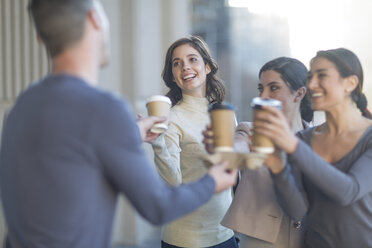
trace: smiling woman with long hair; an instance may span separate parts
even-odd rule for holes
[[[197,37],[192,37],[179,39],[170,46],[167,52],[163,72],[163,78],[166,85],[169,89],[167,96],[172,100],[169,129],[152,144],[155,155],[155,162],[159,172],[163,179],[170,184],[177,185],[196,180],[206,173],[206,169],[201,158],[206,152],[202,143],[202,130],[209,123],[208,104],[213,103],[219,103],[223,101],[225,94],[225,89],[221,81],[216,74],[218,70],[217,64],[212,58],[208,48],[204,41]],[[163,227],[162,232],[162,247],[207,247],[232,248],[237,247],[233,231],[220,225],[220,223],[232,200],[231,189],[215,195],[203,206],[196,211]]]

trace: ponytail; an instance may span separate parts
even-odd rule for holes
[[[372,115],[370,111],[367,108],[368,102],[366,96],[362,93],[359,95],[353,95],[353,99],[356,103],[358,108],[361,112],[363,116],[367,118],[372,119]]]

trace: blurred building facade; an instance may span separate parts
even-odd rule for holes
[[[364,92],[371,103],[372,99],[372,59],[370,42],[372,41],[372,32],[368,30],[368,23],[372,19],[368,13],[372,6],[372,2],[365,0],[354,1],[350,0],[320,0],[316,3],[302,0],[298,1],[290,0],[277,1],[273,0],[193,0],[192,19],[192,33],[203,37],[210,47],[220,67],[220,76],[225,82],[227,90],[227,100],[235,106],[238,120],[252,120],[250,105],[251,99],[257,95],[258,73],[260,68],[268,61],[280,56],[291,56],[301,60],[308,68],[310,59],[320,50],[330,49],[340,47],[345,47],[355,52],[361,60],[365,74]]]
[[[278,16],[264,16],[252,13],[245,8],[231,8],[226,0],[193,0],[192,25],[192,33],[203,37],[213,52],[213,55],[219,64],[220,70],[220,77],[224,80],[227,90],[227,101],[233,104],[236,108],[237,116],[238,120],[251,120],[250,100],[257,95],[258,71],[263,64],[273,58],[280,56],[290,56],[288,23],[285,18]]]

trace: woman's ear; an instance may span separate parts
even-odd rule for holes
[[[307,91],[305,87],[300,87],[300,88],[296,90],[295,97],[295,102],[301,102],[302,100],[305,96]]]
[[[211,69],[209,63],[207,63],[206,66],[206,74],[208,75],[211,71]]]
[[[346,82],[345,89],[346,93],[350,93],[349,94],[354,91],[357,86],[358,86],[359,82],[358,77],[356,75],[352,75],[346,78]]]

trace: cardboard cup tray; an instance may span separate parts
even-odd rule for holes
[[[209,167],[213,165],[214,164],[219,163],[225,160],[228,161],[229,165],[228,168],[231,169],[238,168],[239,170],[250,169],[256,169],[262,167],[264,161],[267,156],[267,155],[261,153],[253,152],[248,153],[230,152],[219,152],[214,154],[203,156],[203,160],[206,166]]]

